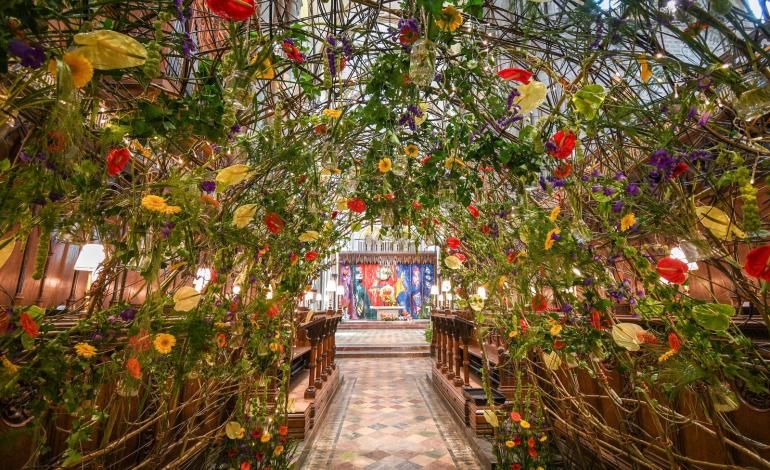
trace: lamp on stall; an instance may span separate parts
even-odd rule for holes
[[[337,302],[336,295],[337,287],[336,276],[332,276],[329,280],[326,287],[327,296],[332,298],[332,307],[335,311],[337,307]]]
[[[451,290],[451,283],[449,279],[442,281],[441,290],[441,291],[445,294],[444,297],[448,303],[451,302],[451,294],[449,294]]]
[[[452,310],[452,306],[453,296],[451,292],[447,292],[445,295],[446,300],[450,311]]]
[[[439,290],[438,286],[434,284],[435,285],[432,285],[430,289],[430,294],[432,298],[433,296],[433,306],[436,307],[437,305],[437,298],[439,295]]]
[[[319,307],[317,308],[320,310],[322,308],[323,296],[320,292],[316,292],[315,295],[315,301],[319,303]]]
[[[74,268],[75,271],[85,271],[89,273],[87,282],[86,291],[90,288],[93,276],[100,268],[106,257],[103,245],[95,243],[90,243],[83,246],[76,260]]]
[[[309,308],[314,298],[314,293],[311,291],[307,291],[304,296],[304,301],[306,302],[306,306]]]
[[[241,290],[241,289],[240,285],[235,284],[232,288],[232,292],[235,296],[236,295],[240,294]]]
[[[340,306],[342,305],[339,302],[341,297],[345,294],[345,290],[343,285],[339,284],[338,284],[336,288],[335,294],[335,300],[337,301],[337,305]]]

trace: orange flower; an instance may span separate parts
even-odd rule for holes
[[[136,358],[132,357],[127,360],[126,365],[126,369],[131,377],[137,380],[141,378],[141,366],[139,362]]]
[[[278,433],[280,437],[281,436],[284,437],[288,435],[289,430],[288,426],[284,425],[280,425]]]
[[[220,207],[220,202],[217,200],[212,196],[208,194],[204,194],[200,196],[201,203],[202,202],[208,204],[216,208]]]
[[[216,339],[217,347],[220,348],[224,348],[227,344],[227,339],[225,334],[223,333],[219,333],[216,335]]]
[[[129,337],[129,345],[137,352],[143,352],[149,350],[151,344],[150,339],[149,333],[144,329],[139,331],[136,335]]]
[[[39,328],[37,324],[27,312],[23,312],[20,317],[21,326],[25,333],[32,338],[36,338],[39,334]]]
[[[49,153],[59,153],[64,151],[66,147],[66,141],[65,137],[61,132],[54,130],[47,132],[46,148]]]

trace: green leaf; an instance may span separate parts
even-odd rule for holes
[[[606,96],[606,93],[602,85],[594,84],[589,84],[582,88],[582,89],[575,93],[572,100],[577,112],[585,117],[585,119],[590,121],[594,119]]]
[[[736,312],[732,306],[723,304],[703,304],[693,307],[692,311],[693,317],[700,326],[711,331],[724,331],[730,326],[730,317]]]

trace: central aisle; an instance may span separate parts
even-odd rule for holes
[[[471,449],[452,418],[440,404],[427,379],[431,366],[430,360],[423,357],[410,358],[365,358],[340,360],[339,366],[344,376],[344,382],[301,468],[310,470],[325,469],[351,470],[356,469],[376,470],[447,469],[480,469]]]

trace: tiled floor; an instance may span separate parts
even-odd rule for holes
[[[340,361],[339,366],[344,376],[344,383],[334,400],[301,468],[310,470],[323,469],[349,470],[362,469],[370,470],[465,469],[480,469],[479,465],[456,424],[439,402],[427,379],[431,364],[428,358],[389,359],[376,358],[372,359],[348,359]]]
[[[354,345],[396,345],[400,346],[405,345],[421,345],[430,344],[426,342],[423,329],[367,329],[365,330],[338,330],[336,334],[336,342],[337,346]]]

